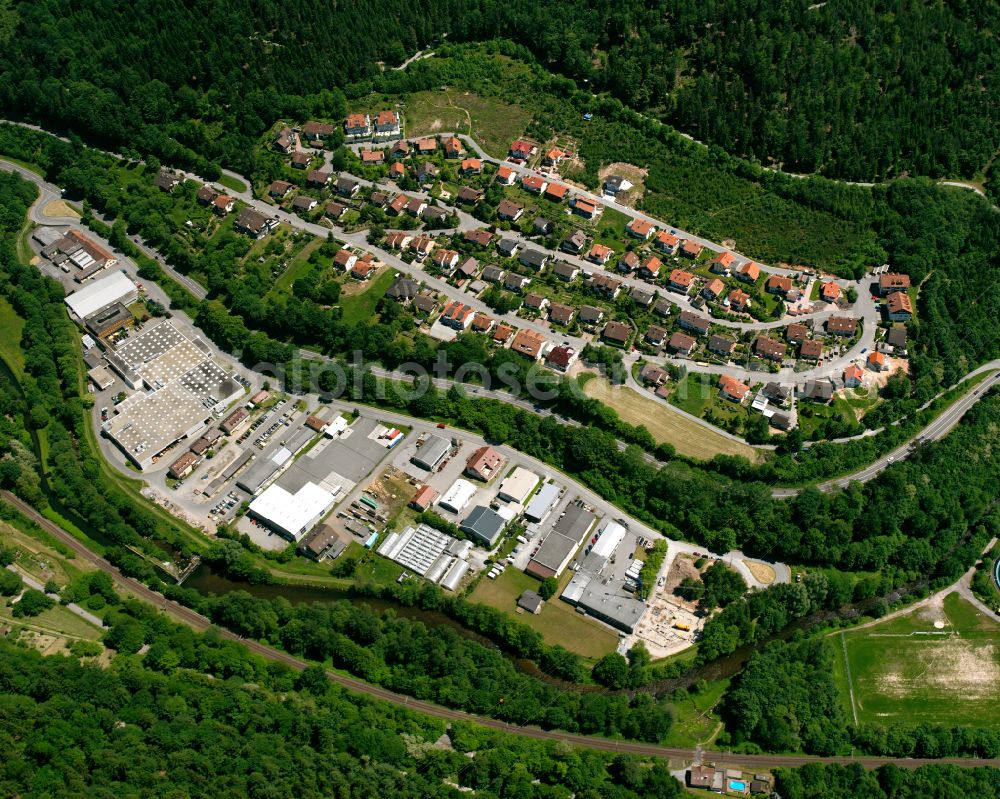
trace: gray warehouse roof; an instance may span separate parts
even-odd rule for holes
[[[447,440],[437,436],[430,436],[417,451],[411,459],[416,465],[428,470],[432,470],[437,465],[450,449],[450,444]]]
[[[553,483],[549,483],[542,486],[530,500],[524,512],[526,517],[531,521],[538,522],[544,517],[558,497],[560,492],[560,487]]]
[[[476,506],[461,524],[461,530],[473,536],[483,543],[491,547],[496,543],[502,533],[506,523],[504,518],[487,506]]]
[[[583,537],[590,529],[596,520],[596,516],[581,504],[571,503],[566,509],[565,513],[553,526],[553,531],[573,540],[578,544],[582,542]]]

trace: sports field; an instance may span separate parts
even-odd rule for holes
[[[645,397],[630,387],[612,387],[605,379],[597,377],[587,381],[583,392],[589,397],[599,400],[615,410],[624,421],[634,425],[644,425],[656,441],[673,445],[680,454],[695,458],[708,460],[718,454],[743,456],[755,464],[760,460],[760,452],[747,445],[729,438],[678,413],[651,398]]]
[[[862,723],[959,725],[1000,728],[1000,714],[997,709],[1000,698],[1000,627],[954,592],[944,598],[935,600],[909,613],[869,627],[832,635],[828,640],[836,651],[835,672],[847,717]]]

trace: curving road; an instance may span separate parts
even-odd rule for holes
[[[466,713],[402,695],[328,670],[327,679],[343,688],[444,720],[469,722],[500,731],[540,740],[557,741],[584,748],[665,758],[692,760],[694,754],[691,750],[521,726],[491,718]],[[215,627],[209,620],[189,608],[167,599],[141,583],[120,573],[116,568],[15,496],[2,490],[0,497],[71,549],[89,565],[107,573],[131,594],[164,610],[181,622],[199,631]],[[923,765],[947,763],[967,767],[1000,767],[1000,759],[974,759],[954,758],[932,759],[870,757],[819,757],[800,755],[751,755],[702,750],[704,760],[751,768],[795,767],[811,763],[830,763],[857,764],[869,769],[891,763],[902,767],[913,768]],[[252,640],[243,639],[225,629],[215,628],[224,639],[241,642],[248,649],[266,659],[283,664],[297,671],[303,670],[310,664],[286,653]]]

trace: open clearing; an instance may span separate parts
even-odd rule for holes
[[[532,114],[525,109],[494,98],[483,97],[470,92],[448,89],[442,91],[425,91],[409,95],[404,112],[407,135],[412,137],[452,132],[470,135],[489,155],[500,158],[505,157],[511,142],[523,134]]]
[[[539,614],[516,613],[516,600],[524,590],[537,590],[539,581],[509,566],[496,580],[482,579],[469,599],[501,610],[540,633],[548,644],[562,646],[587,658],[598,659],[614,649],[618,641],[618,636],[608,628],[575,612],[574,608],[558,599],[558,594],[544,604]],[[567,571],[560,579],[560,593],[574,573]]]
[[[776,577],[775,570],[769,565],[758,561],[744,560],[743,562],[756,580],[762,584],[767,585],[773,583]]]
[[[395,273],[391,270],[383,268],[370,282],[362,283],[355,281],[345,283],[340,300],[344,323],[353,324],[374,319],[377,305],[395,279]]]
[[[718,454],[742,456],[755,463],[760,460],[760,453],[748,445],[732,440],[685,417],[627,387],[613,387],[603,378],[597,377],[587,381],[583,392],[589,397],[599,400],[615,410],[624,421],[634,425],[644,425],[657,442],[672,444],[681,455],[707,460]]]
[[[63,200],[53,200],[44,206],[41,210],[42,216],[49,218],[72,217],[79,218],[80,214],[71,206]]]
[[[828,639],[836,654],[836,676],[848,714],[852,714],[851,701],[859,721],[889,725],[896,723],[1000,727],[1000,714],[995,713],[1000,696],[1000,626],[983,616],[955,592],[885,623],[832,636]]]

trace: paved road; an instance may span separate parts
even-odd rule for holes
[[[56,593],[50,593],[45,591],[44,584],[28,574],[17,568],[13,563],[5,567],[19,576],[28,587],[44,592],[58,603],[60,602],[60,596]],[[66,603],[63,607],[98,628],[103,628],[103,620],[74,603]]]
[[[557,741],[584,748],[657,757],[690,760],[694,754],[691,750],[603,738],[514,725],[487,717],[477,716],[408,697],[327,670],[327,679],[347,689],[450,722],[459,721],[469,722],[500,731],[540,740]],[[9,492],[2,491],[0,497],[73,550],[86,563],[111,575],[118,584],[143,601],[161,608],[179,621],[199,631],[214,627],[209,620],[192,610],[167,599],[136,580],[123,576],[116,568]],[[1000,767],[1000,759],[945,758],[941,759],[903,759],[871,757],[822,757],[787,755],[740,755],[704,749],[704,760],[749,768],[794,767],[816,762],[858,764],[869,770],[890,763],[903,767],[914,768],[923,765],[947,763],[967,767]],[[268,660],[281,663],[300,672],[310,664],[283,652],[251,640],[242,639],[226,630],[216,628],[221,638],[240,642],[251,651]]]

